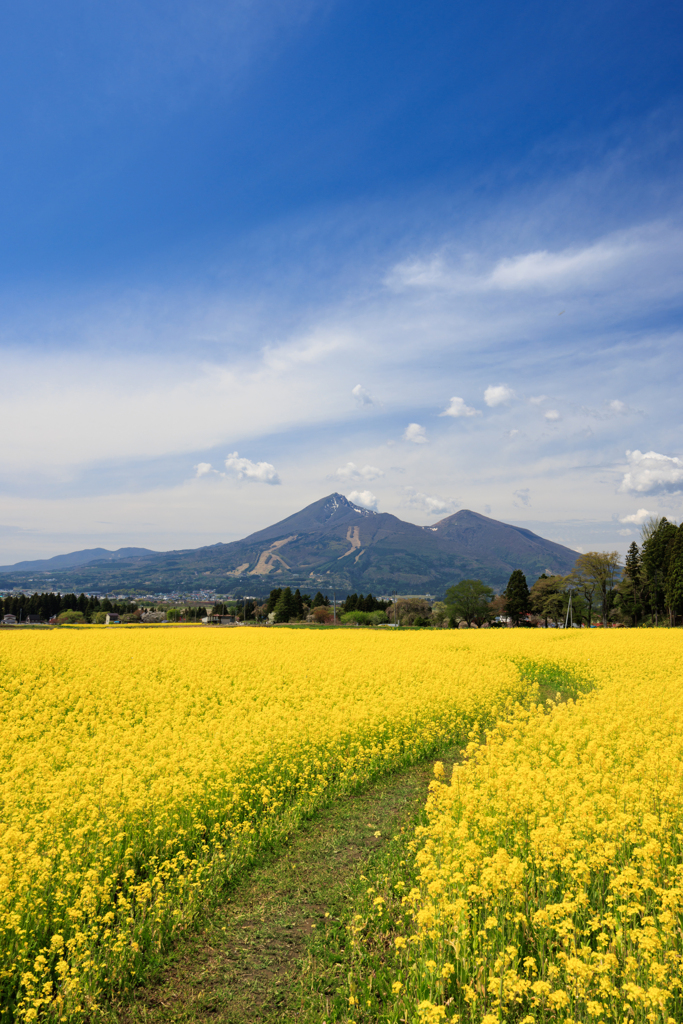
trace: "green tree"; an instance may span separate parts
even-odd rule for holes
[[[549,617],[557,624],[564,615],[566,604],[565,596],[567,584],[566,578],[559,575],[548,576],[544,573],[533,585],[529,594],[529,604],[532,611],[536,614],[543,617],[547,627]]]
[[[529,591],[525,575],[520,569],[513,571],[510,577],[504,593],[507,613],[512,619],[514,625],[518,625],[523,616],[529,611]]]
[[[670,610],[672,624],[675,624],[675,618],[677,614],[683,613],[683,522],[677,529],[671,552],[665,586],[665,594],[667,605]]]
[[[642,556],[642,568],[647,584],[648,604],[657,625],[660,614],[664,613],[666,606],[666,582],[670,559],[677,533],[678,528],[663,516],[650,531],[643,543]]]
[[[84,623],[85,621],[84,613],[76,609],[68,609],[58,615],[58,624],[73,624]]]
[[[606,625],[614,594],[614,588],[621,572],[618,552],[613,552],[590,552],[580,555],[569,578],[570,585],[576,586],[587,599],[590,593],[590,605],[592,610],[593,595],[598,593],[603,624]]]
[[[457,619],[466,620],[468,627],[474,622],[479,626],[490,619],[491,615],[490,603],[494,595],[492,588],[486,585],[482,581],[469,579],[461,581],[447,590],[445,601],[448,617]]]
[[[291,588],[288,587],[283,589],[274,607],[274,622],[279,623],[286,623],[297,616],[297,603],[295,597],[292,593]]]
[[[618,606],[623,616],[627,618],[631,625],[636,626],[639,618],[642,614],[643,608],[642,596],[643,588],[642,567],[640,553],[637,543],[633,541],[630,546],[626,556],[624,569],[621,581],[617,586],[618,596]]]

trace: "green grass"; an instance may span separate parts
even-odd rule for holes
[[[382,878],[395,871],[394,863],[422,816],[435,757],[427,762],[384,778],[360,794],[353,795],[318,813],[279,847],[264,854],[243,880],[236,884],[219,905],[207,909],[201,927],[176,945],[150,982],[118,1005],[109,1006],[106,1019],[127,1024],[212,1021],[222,1024],[269,1024],[274,1021],[307,1024],[348,1020],[349,974],[359,971],[350,942],[349,926],[366,896],[367,876]],[[440,756],[448,765],[459,752],[454,747]],[[372,951],[373,964],[378,951]]]

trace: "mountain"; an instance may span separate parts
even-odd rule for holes
[[[506,524],[464,509],[426,528],[405,522],[390,514],[374,512],[356,505],[336,492],[269,527],[236,542],[216,544],[193,550],[142,554],[105,560],[101,558],[50,573],[50,586],[55,589],[155,593],[214,591],[221,594],[242,593],[261,595],[274,588],[288,585],[313,590],[384,594],[392,592],[442,594],[446,588],[464,578],[479,578],[499,591],[504,588],[513,569],[522,569],[531,584],[542,572],[566,574],[573,566],[578,553],[521,528]],[[0,572],[0,587],[25,586],[25,570],[13,565]],[[32,569],[32,585],[40,583]]]
[[[0,566],[0,573],[9,572],[48,572],[55,570],[67,569],[92,563],[96,561],[111,561],[134,558],[156,554],[151,549],[132,547],[128,547],[112,551],[102,548],[86,549],[46,559],[24,561],[7,566]]]

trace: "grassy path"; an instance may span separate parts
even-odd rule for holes
[[[385,778],[363,792],[324,809],[289,838],[287,843],[266,855],[206,918],[202,929],[181,942],[154,983],[140,990],[122,1007],[112,1007],[110,1020],[125,1024],[210,1021],[221,1024],[266,1024],[291,1021],[303,1024],[340,1018],[339,1011],[346,1001],[346,923],[353,912],[355,896],[365,887],[360,877],[370,864],[380,862],[384,845],[397,830],[416,823],[424,805],[435,759]],[[439,756],[448,766],[459,751],[455,748]]]

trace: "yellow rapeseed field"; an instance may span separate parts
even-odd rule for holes
[[[199,902],[248,861],[256,847],[291,829],[317,805],[395,767],[422,759],[450,740],[465,740],[474,726],[490,726],[529,691],[535,673],[520,662],[526,643],[509,634],[511,645],[490,634],[332,631],[83,628],[0,634],[0,1021],[94,1019],[103,1000],[136,977],[148,956],[191,920]],[[657,856],[648,845],[643,864]]]
[[[419,829],[412,848],[416,866],[401,861],[402,869],[369,890],[365,912],[357,915],[351,928],[361,964],[361,943],[369,938],[385,951],[383,969],[371,982],[359,970],[351,982],[349,1015],[354,1019],[421,1022],[448,1020],[484,1024],[531,1024],[535,1022],[592,1022],[596,1024],[680,1024],[683,1017],[683,633],[678,630],[585,631],[563,634],[515,630],[467,637],[473,657],[489,657],[497,651],[537,664],[561,661],[592,677],[596,688],[584,697],[552,707],[520,708],[489,731],[485,744],[474,737],[463,762],[455,767],[449,782],[438,763],[427,805],[427,825]]]

